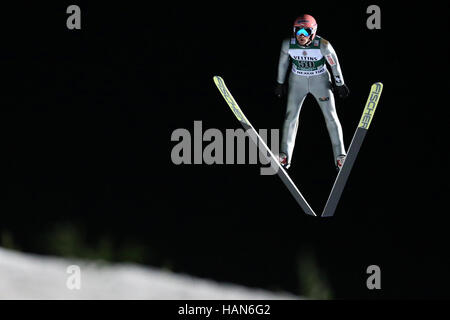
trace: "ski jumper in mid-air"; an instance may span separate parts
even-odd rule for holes
[[[317,30],[317,23],[312,16],[305,14],[295,20],[293,37],[283,40],[279,61],[277,83],[275,94],[281,98],[285,93],[285,78],[291,61],[292,67],[289,79],[286,114],[282,130],[282,136],[279,159],[281,164],[287,169],[291,163],[297,131],[299,114],[306,95],[310,93],[314,96],[320,107],[325,119],[332,146],[336,168],[340,171],[346,156],[341,125],[337,115],[333,91],[341,98],[348,96],[349,90],[345,84],[341,69],[335,51],[329,42],[316,34]],[[333,86],[325,61],[330,66],[335,83]]]

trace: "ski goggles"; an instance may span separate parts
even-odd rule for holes
[[[310,28],[303,28],[297,27],[296,26],[295,31],[296,36],[304,35],[306,37],[310,36],[312,33],[312,29]]]

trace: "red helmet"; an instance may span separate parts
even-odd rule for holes
[[[305,14],[300,16],[294,21],[293,30],[295,35],[297,31],[298,30],[304,28],[307,30],[309,29],[310,38],[311,42],[314,38],[316,34],[317,28],[317,24],[315,19],[311,15]]]

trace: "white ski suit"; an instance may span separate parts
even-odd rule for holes
[[[318,103],[324,116],[331,141],[335,164],[337,156],[346,154],[343,139],[342,129],[336,112],[335,101],[332,89],[331,77],[326,67],[325,60],[330,67],[333,75],[336,86],[344,85],[344,81],[338,60],[334,50],[330,43],[319,36],[315,36],[314,40],[307,46],[303,46],[299,45],[295,37],[283,40],[279,61],[277,82],[280,84],[284,83],[290,62],[292,62],[292,71],[289,76],[289,89],[287,99],[287,105],[286,114],[282,130],[282,137],[280,151],[286,154],[288,164],[291,163],[295,142],[298,126],[298,121],[301,108],[306,95],[310,93],[314,96]]]

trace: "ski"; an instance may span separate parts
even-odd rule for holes
[[[291,179],[278,160],[267,145],[248,120],[227,88],[222,78],[218,76],[214,76],[214,82],[225,100],[245,130],[250,130],[252,134],[249,134],[250,140],[264,150],[259,149],[262,153],[271,164],[275,163],[277,167],[277,173],[292,195],[307,215],[317,216]],[[271,156],[269,159],[267,155]]]
[[[348,153],[344,161],[343,167],[342,167],[337,176],[334,184],[322,214],[321,217],[328,217],[333,216],[349,176],[364,139],[374,115],[383,87],[381,81],[373,84],[360,121],[349,147]]]

